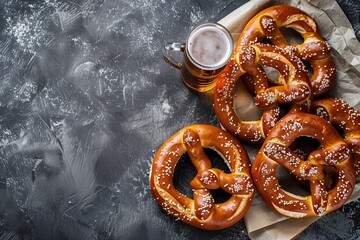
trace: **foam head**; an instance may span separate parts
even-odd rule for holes
[[[193,63],[201,68],[210,69],[216,69],[221,67],[225,65],[229,59],[232,53],[233,49],[233,43],[232,38],[229,32],[223,27],[217,24],[208,23],[200,26],[194,29],[190,34],[188,38],[187,45],[187,50],[190,58]]]

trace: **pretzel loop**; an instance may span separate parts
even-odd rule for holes
[[[267,204],[279,213],[289,217],[294,217],[317,216],[333,211],[342,206],[350,196],[353,190],[356,180],[355,170],[352,162],[350,149],[332,126],[325,120],[315,115],[297,112],[298,113],[288,114],[278,121],[266,139],[254,161],[252,168],[252,174],[256,188]],[[281,188],[276,176],[276,169],[279,164],[297,177],[308,181],[310,185],[310,196],[299,196],[289,193]],[[300,155],[290,149],[293,142],[300,136],[306,136],[314,138],[320,143],[321,148],[310,153],[307,159],[302,159]],[[329,166],[336,168],[338,173],[338,179],[336,185],[331,189],[327,189],[324,170]]]
[[[271,41],[271,43],[282,48],[284,48],[293,45],[292,51],[304,61],[309,61],[313,69],[313,73],[310,79],[311,84],[314,92],[314,96],[319,96],[329,91],[334,84],[336,75],[334,62],[330,53],[330,46],[322,37],[315,21],[313,18],[301,10],[292,6],[278,5],[263,10],[252,18],[243,29],[235,48],[235,51],[239,51],[241,47],[261,42],[265,38]],[[289,44],[280,29],[284,27],[291,28],[301,34],[303,42],[297,45]]]
[[[313,112],[319,116],[327,120],[337,127],[342,130],[343,134],[343,140],[347,143],[350,148],[351,152],[353,156],[353,161],[356,171],[358,177],[360,174],[360,112],[356,109],[344,101],[340,99],[322,99],[314,102],[313,105]]]
[[[193,125],[184,128],[174,135],[163,144],[155,156],[150,177],[151,190],[155,198],[168,213],[185,222],[200,228],[212,230],[225,228],[234,224],[242,218],[251,204],[254,192],[254,188],[250,175],[250,171],[249,160],[246,151],[234,137],[228,133],[216,127],[208,125]],[[193,191],[193,200],[179,193],[173,186],[172,175],[176,164],[179,159],[185,152],[187,152],[193,165],[194,165],[198,172],[190,184]],[[229,166],[230,173],[226,173],[219,169],[213,167],[203,148],[212,148],[219,152]],[[221,188],[232,195],[229,200],[222,203],[215,203],[210,190]]]
[[[280,109],[278,104],[292,104],[290,112],[301,111],[308,111],[312,98],[312,90],[308,81],[306,71],[304,66],[300,59],[291,55],[291,48],[282,49],[275,46],[256,44],[257,45],[243,46],[236,52],[234,52],[233,57],[217,79],[214,104],[215,112],[219,120],[224,128],[241,139],[248,141],[257,142],[263,141],[269,131],[279,119]],[[245,121],[241,120],[234,110],[233,99],[237,80],[245,74],[248,74],[254,80],[254,87],[256,94],[255,102],[259,108],[263,110],[263,114],[261,119],[257,121]],[[284,82],[281,86],[275,86],[269,87],[269,80],[263,68],[265,66],[276,69],[279,74],[279,81]]]

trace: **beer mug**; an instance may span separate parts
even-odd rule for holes
[[[229,31],[221,25],[216,23],[205,23],[194,28],[187,38],[186,43],[165,43],[163,50],[163,57],[166,62],[180,70],[181,78],[185,85],[191,89],[198,92],[203,92],[211,90],[215,85],[216,78],[226,65],[232,54],[234,45],[232,37]],[[183,52],[183,61],[181,62],[176,61],[169,53],[172,52]]]

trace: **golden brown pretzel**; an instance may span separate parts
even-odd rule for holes
[[[247,141],[256,142],[262,141],[279,118],[279,103],[293,104],[291,111],[309,111],[312,95],[311,87],[303,64],[299,58],[293,56],[288,48],[283,49],[275,46],[260,44],[255,45],[243,46],[233,53],[232,57],[227,65],[218,77],[214,95],[214,106],[215,112],[220,122],[225,129],[235,135],[239,138]],[[235,111],[233,103],[237,79],[245,73],[249,74],[255,80],[254,85],[256,96],[256,103],[258,107],[264,110],[262,117],[259,121],[242,121]],[[269,87],[268,83],[268,79],[262,66],[266,66],[274,68],[278,71],[280,86]]]
[[[297,112],[293,114],[289,114],[283,117],[274,127],[264,142],[252,166],[252,175],[255,186],[259,193],[268,205],[281,214],[290,217],[298,218],[308,216],[317,216],[325,214],[335,210],[342,206],[348,199],[352,193],[356,180],[355,170],[352,163],[350,150],[336,130],[329,122],[315,115],[306,113]],[[297,196],[282,189],[276,177],[276,169],[279,164],[286,168],[291,173],[298,177],[309,181],[311,195],[307,196]],[[300,136],[306,136],[315,138],[320,144],[320,149],[311,152],[306,160],[302,159],[289,148],[293,141]],[[324,166],[332,166],[336,168],[338,172],[338,180],[336,186],[329,191],[326,187],[325,175],[323,171]]]
[[[360,115],[359,111],[341,99],[324,99],[315,101],[313,105],[314,111],[317,115],[329,121],[334,125],[341,129],[343,134],[343,138],[350,148],[353,155],[354,166],[358,177],[360,173]]]
[[[235,137],[219,128],[208,125],[192,125],[182,129],[171,137],[160,147],[153,160],[150,178],[150,186],[153,195],[160,205],[170,214],[178,219],[196,227],[209,230],[223,229],[236,223],[243,217],[250,206],[253,198],[254,188],[250,175],[250,170],[249,159],[246,151]],[[183,195],[176,190],[173,185],[173,175],[175,166],[179,159],[186,151],[198,172],[196,176],[190,184],[194,192],[193,199]],[[212,167],[211,163],[202,148],[211,148],[217,151],[223,158],[230,168],[231,173],[228,174],[218,169]],[[216,204],[209,190],[221,188],[232,195],[226,202]]]
[[[266,37],[275,45],[281,47],[285,47],[289,45],[286,39],[280,30],[282,27],[291,28],[300,33],[304,41],[300,44],[296,46],[294,53],[300,56],[301,59],[310,62],[313,70],[313,74],[310,80],[315,97],[323,94],[330,90],[334,83],[336,75],[335,66],[331,55],[330,54],[330,45],[325,41],[321,35],[316,22],[313,18],[301,10],[292,6],[278,5],[263,10],[253,17],[247,24],[243,30],[236,44],[235,50],[237,50],[243,46],[260,42]]]

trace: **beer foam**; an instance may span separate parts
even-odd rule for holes
[[[227,34],[220,29],[215,26],[205,26],[193,32],[189,37],[187,46],[188,52],[193,61],[203,66],[211,68],[217,68],[223,66],[228,60],[232,52],[232,44],[231,40]]]

